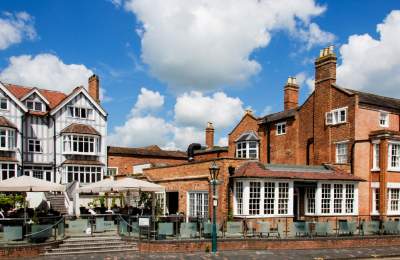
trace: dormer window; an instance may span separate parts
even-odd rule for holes
[[[69,109],[69,116],[74,118],[87,119],[91,119],[93,112],[93,110],[89,108],[85,108],[79,107],[70,106]]]
[[[254,132],[246,132],[241,135],[235,142],[236,142],[236,156],[237,158],[258,159],[259,157],[259,139],[256,133]]]
[[[43,107],[44,107],[42,102],[38,101],[37,101],[30,100],[26,101],[27,108],[30,110],[38,112],[43,112]]]
[[[381,127],[389,127],[389,114],[386,112],[380,112],[380,116],[379,123]]]

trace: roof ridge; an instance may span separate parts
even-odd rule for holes
[[[22,85],[13,83],[3,82],[4,85],[12,86],[20,88],[28,89],[30,90],[37,89],[38,91],[42,91],[53,92],[62,94],[67,95],[69,95],[69,93],[64,92],[64,91],[48,89],[39,87],[32,85]],[[82,86],[77,86],[80,87]],[[75,88],[76,88],[75,86],[74,90]],[[69,92],[72,92],[73,90],[72,91]]]
[[[400,103],[400,99],[399,98],[395,98],[381,95],[365,91],[356,90],[347,88],[343,88],[346,90],[355,92],[355,94],[360,93],[361,93],[374,96],[377,97],[390,99],[395,101],[399,101]]]

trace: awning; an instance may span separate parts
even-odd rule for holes
[[[137,179],[127,178],[129,177],[121,179],[116,180],[110,179],[105,179],[101,181],[81,187],[79,190],[80,193],[88,193],[93,192],[91,193],[104,192],[120,192],[132,190],[138,190],[146,192],[162,192],[166,190],[163,186],[149,182]]]
[[[65,186],[63,185],[43,180],[29,176],[19,176],[21,177],[16,177],[4,180],[0,183],[0,192],[40,192],[61,191],[65,191]]]

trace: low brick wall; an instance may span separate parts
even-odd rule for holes
[[[218,240],[218,250],[222,251],[237,250],[257,250],[280,249],[317,249],[350,248],[389,246],[400,246],[400,236],[367,236],[363,237],[343,237],[321,238],[299,239],[222,239]],[[141,241],[137,244],[140,252],[192,252],[201,251],[205,252],[207,249],[211,250],[211,240],[207,239],[208,240],[175,240],[153,241]]]
[[[31,257],[38,256],[43,253],[47,249],[45,248],[54,247],[58,245],[59,244],[63,242],[61,241],[56,241],[52,242],[37,244],[16,245],[8,246],[0,246],[0,259],[3,258],[10,258],[27,257]]]

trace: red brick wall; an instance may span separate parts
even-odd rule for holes
[[[196,161],[206,160],[210,160],[216,158],[225,158],[229,156],[228,153],[228,151],[224,151],[222,152],[210,152],[199,154],[195,154],[194,159]]]
[[[127,174],[132,174],[133,172],[133,166],[136,165],[152,163],[157,164],[163,164],[172,165],[182,163],[188,161],[185,159],[170,158],[150,157],[129,156],[125,155],[110,155],[109,153],[108,158],[108,167],[118,167],[118,175]]]
[[[287,120],[279,121],[271,124],[270,137],[270,153],[271,163],[280,164],[298,164],[298,121],[293,119],[289,119]],[[277,135],[277,131],[276,124],[282,122],[286,122],[286,134],[282,135]]]

